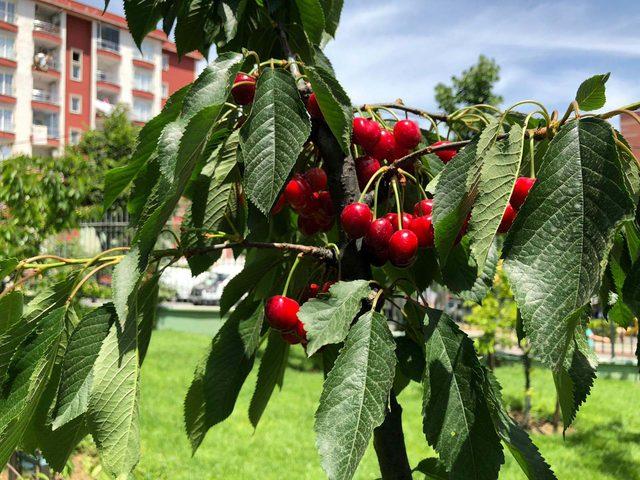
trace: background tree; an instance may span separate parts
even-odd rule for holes
[[[41,449],[56,469],[63,465],[75,443],[88,433],[93,437],[106,472],[119,479],[129,476],[139,460],[139,375],[152,334],[159,277],[166,266],[186,257],[194,275],[210,267],[224,248],[246,256],[244,268],[224,289],[219,310],[226,319],[196,370],[184,402],[185,427],[194,452],[211,428],[228,418],[255,363],[260,363],[248,417],[256,427],[276,386],[283,386],[289,349],[303,348],[308,357],[321,358],[326,377],[314,419],[321,464],[330,479],[351,479],[372,440],[383,479],[411,479],[413,463],[418,471],[445,470],[450,478],[496,479],[509,451],[530,480],[556,477],[529,437],[504,410],[498,381],[479,360],[472,341],[445,312],[429,307],[421,294],[434,281],[463,298],[483,299],[501,257],[522,318],[523,331],[544,364],[552,370],[566,429],[589,394],[596,368],[583,331],[591,298],[597,293],[615,232],[639,236],[634,214],[640,188],[637,160],[607,120],[638,105],[599,114],[588,113],[604,107],[606,75],[597,75],[583,82],[562,119],[539,103],[515,116],[516,104],[503,111],[491,106],[468,107],[452,114],[432,113],[397,103],[354,108],[321,48],[336,32],[342,1],[194,2],[127,0],[127,20],[137,45],[161,20],[167,34],[174,29],[179,54],[216,45],[218,55],[193,84],[172,95],[160,114],[142,128],[132,159],[105,176],[105,208],[132,184],[128,205],[135,233],[130,247],[107,251],[92,259],[50,258],[4,259],[1,268],[18,280],[25,270],[62,269],[66,279],[38,296],[25,307],[19,282],[0,298],[4,312],[0,370],[0,463],[18,446]],[[411,462],[405,447],[401,408],[394,385],[397,372],[418,383],[423,393],[421,412],[425,439],[439,457]],[[90,274],[113,266],[113,301],[77,319],[72,307],[76,294]],[[156,242],[183,196],[191,200],[177,248],[157,249]],[[628,243],[631,262],[623,269],[622,298],[634,309],[638,303],[638,247]],[[396,339],[382,310],[398,297],[406,301]],[[458,121],[479,131],[472,139],[459,138],[452,126]],[[428,146],[425,139],[442,129],[454,142]],[[428,130],[401,116],[405,112],[429,120]],[[357,149],[367,151],[366,164],[352,155]]]

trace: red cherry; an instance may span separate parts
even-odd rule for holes
[[[342,226],[345,232],[350,238],[355,239],[363,237],[367,232],[372,221],[373,217],[371,210],[367,204],[361,203],[353,203],[346,206],[343,210],[340,217]]]
[[[325,281],[322,288],[322,293],[328,293],[330,289],[331,286],[337,282],[334,281]]]
[[[410,229],[410,225],[414,218],[414,216],[406,212],[402,212],[402,229]],[[384,216],[391,222],[394,230],[395,231],[399,230],[398,219],[398,215],[395,213],[388,213]]]
[[[281,212],[284,207],[286,203],[286,199],[284,195],[285,194],[280,194],[275,204],[272,208],[271,211],[271,215],[275,215]]]
[[[414,216],[418,217],[432,214],[433,204],[433,199],[423,199],[415,204],[414,209]]]
[[[397,122],[394,127],[393,131],[396,142],[399,146],[409,150],[413,149],[420,143],[422,136],[418,124],[411,120],[406,119]]]
[[[371,178],[381,167],[380,161],[374,157],[366,155],[358,158],[355,160],[356,172],[360,189],[363,190],[368,182]]]
[[[420,216],[413,219],[409,228],[418,238],[419,247],[424,248],[432,248],[434,245],[434,231],[431,214],[424,216]]]
[[[314,283],[310,283],[304,290],[302,294],[300,300],[302,304],[312,298],[315,298],[320,291],[320,287],[318,284]]]
[[[326,173],[322,168],[318,167],[314,167],[306,171],[303,176],[310,186],[312,191],[316,192],[327,189],[327,185],[328,181]]]
[[[370,252],[385,253],[388,249],[389,240],[391,237],[394,231],[392,224],[387,218],[382,217],[375,220],[371,223],[365,236],[364,242]],[[386,260],[386,253],[385,255],[385,262]]]
[[[396,144],[396,148],[393,151],[389,159],[389,160],[394,162],[404,157],[409,154],[409,150],[404,148],[397,145]],[[414,170],[413,165],[412,163],[411,165],[403,167],[406,170],[410,171],[410,172]]]
[[[410,265],[415,259],[419,243],[418,238],[411,230],[403,229],[395,232],[391,237],[389,241],[389,259],[392,264],[397,267],[405,267]]]
[[[317,224],[320,231],[325,232],[329,231],[332,227],[334,222],[334,218],[332,216],[318,215],[315,219],[316,224]]]
[[[514,189],[511,195],[509,202],[517,211],[525,201],[531,189],[536,181],[536,178],[524,177],[518,177],[515,183]]]
[[[293,178],[286,185],[284,192],[286,199],[293,208],[298,211],[304,208],[311,200],[311,188],[306,180],[299,174],[295,174]]]
[[[452,158],[456,156],[457,151],[454,147],[450,149],[446,149],[438,150],[434,152],[445,164],[449,162]],[[437,141],[430,146],[437,146],[450,144],[451,142],[443,140],[444,141]]]
[[[299,305],[297,301],[288,297],[280,295],[276,295],[269,298],[266,303],[265,308],[265,316],[270,326],[275,329],[284,331],[293,330],[299,321],[298,317]]]
[[[335,214],[335,210],[334,206],[333,201],[329,192],[325,190],[324,191],[314,192],[313,197],[317,198],[319,211],[320,214],[325,217],[330,217],[332,218]]]
[[[320,231],[321,227],[315,219],[311,217],[299,215],[297,224],[299,229],[303,235],[307,236],[311,236],[315,234]]]
[[[231,91],[233,97],[236,104],[241,105],[247,105],[253,102],[256,89],[256,80],[255,78],[244,73],[238,73],[234,80],[234,85]],[[249,83],[243,83],[245,82],[251,82]]]
[[[395,156],[397,149],[397,145],[393,133],[386,130],[382,130],[378,141],[371,151],[371,156],[379,160],[387,159],[388,160],[392,160]]]
[[[311,117],[317,119],[322,119],[323,115],[319,106],[315,93],[312,93],[309,97],[307,101],[307,109]]]
[[[508,203],[502,217],[501,222],[498,228],[498,233],[506,233],[511,227],[516,217],[517,212],[510,203]]]
[[[366,150],[368,151],[373,149],[379,140],[381,129],[379,124],[373,120],[361,117],[356,117],[353,121],[353,143],[360,145]]]

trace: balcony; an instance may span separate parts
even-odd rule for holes
[[[60,34],[60,28],[59,24],[48,20],[36,18],[33,23],[33,36],[35,44],[47,48],[56,47],[62,44],[62,38]]]
[[[104,50],[110,51],[116,53],[120,53],[120,43],[105,39],[98,39],[98,48]]]
[[[33,31],[43,32],[54,35],[60,35],[60,26],[56,24],[46,20],[42,19],[35,19],[33,25]]]
[[[59,100],[58,96],[56,92],[47,90],[34,88],[32,91],[32,108],[37,109],[56,112],[59,111]]]
[[[59,61],[53,50],[51,51],[39,51],[34,54],[33,66],[33,70],[36,75],[41,78],[58,79],[60,78],[60,66]]]
[[[17,32],[18,28],[16,24],[16,17],[15,12],[4,9],[0,9],[0,29],[13,32]]]

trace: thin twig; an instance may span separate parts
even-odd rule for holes
[[[394,109],[403,111],[417,115],[425,117],[431,117],[432,119],[444,122],[448,122],[450,118],[448,114],[442,113],[433,113],[422,110],[417,108],[406,106],[400,103],[379,103],[375,104],[367,104],[359,108],[366,111],[367,107],[374,108]]]

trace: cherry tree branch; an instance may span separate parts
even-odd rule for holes
[[[313,256],[321,260],[329,262],[336,262],[335,252],[328,248],[297,244],[276,242],[259,242],[242,240],[238,242],[228,242],[204,247],[200,247],[188,249],[169,249],[157,250],[153,252],[153,256],[157,258],[164,257],[172,257],[183,256],[187,258],[220,250],[239,247],[244,248],[271,249],[276,249],[286,251],[292,251],[307,255]]]
[[[359,108],[365,111],[367,108],[371,108],[375,109],[378,108],[393,109],[402,111],[425,117],[429,117],[437,121],[447,122],[450,120],[450,116],[444,113],[433,113],[413,107],[406,106],[401,103],[396,102],[394,103],[386,103],[366,104]]]

